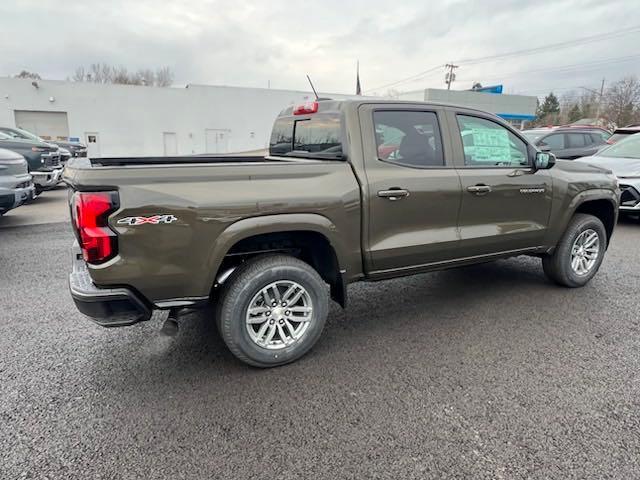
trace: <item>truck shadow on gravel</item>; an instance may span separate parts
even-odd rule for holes
[[[538,259],[518,258],[375,283],[354,284],[349,289],[349,306],[345,311],[333,303],[323,337],[310,353],[293,364],[269,370],[251,368],[236,360],[226,348],[216,329],[211,308],[190,314],[183,319],[177,337],[164,337],[159,332],[163,316],[129,330],[126,336],[118,338],[119,331],[113,341],[101,342],[93,359],[92,375],[99,384],[117,382],[121,386],[109,386],[118,390],[137,389],[142,378],[146,384],[177,385],[200,383],[215,384],[219,381],[228,382],[231,375],[234,379],[251,378],[261,375],[271,378],[283,369],[292,369],[295,375],[325,368],[325,362],[335,361],[355,349],[371,348],[367,355],[374,357],[381,354],[375,344],[383,344],[389,332],[414,331],[436,327],[445,334],[470,328],[478,320],[475,311],[495,311],[494,322],[509,322],[524,309],[536,309],[536,298],[542,296],[566,302],[570,295],[588,295],[589,286],[576,290],[557,287],[545,279]],[[423,349],[439,348],[435,341],[422,336]],[[116,371],[126,369],[128,374],[103,376],[109,365]],[[398,355],[402,354],[403,345],[396,345]]]

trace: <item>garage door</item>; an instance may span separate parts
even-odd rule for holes
[[[30,111],[15,110],[15,122],[17,127],[26,130],[35,134],[46,140],[67,140],[69,136],[69,132],[67,116],[67,112]]]

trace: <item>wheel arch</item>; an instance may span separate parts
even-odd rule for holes
[[[336,226],[326,217],[316,214],[281,214],[247,218],[232,224],[223,231],[216,241],[210,254],[208,283],[214,293],[217,288],[238,265],[248,258],[272,252],[287,252],[311,265],[330,286],[332,298],[342,306],[346,306],[346,283],[343,278],[344,268],[347,263],[346,250],[339,236]]]
[[[617,205],[608,198],[596,198],[586,200],[576,206],[573,214],[582,213],[592,215],[599,219],[604,225],[607,236],[607,248],[613,233],[618,216]]]

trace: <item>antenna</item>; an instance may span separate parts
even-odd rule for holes
[[[309,75],[306,75],[306,76],[313,91],[315,95],[316,99],[316,101],[320,99],[319,98],[318,95],[310,78]]]

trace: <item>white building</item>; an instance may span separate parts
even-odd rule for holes
[[[520,95],[502,94],[502,85],[497,93],[474,91],[436,89],[430,88],[402,93],[398,95],[398,99],[405,100],[447,103],[486,111],[497,115],[508,121],[518,128],[522,128],[526,122],[534,119],[537,106],[537,97]]]
[[[185,88],[168,88],[23,79],[0,78],[0,126],[21,127],[47,139],[78,139],[89,146],[89,156],[149,156],[239,152],[267,148],[273,121],[279,112],[287,106],[314,99],[313,93],[301,91],[215,86],[189,85]],[[350,96],[334,94],[320,95],[338,99]]]

